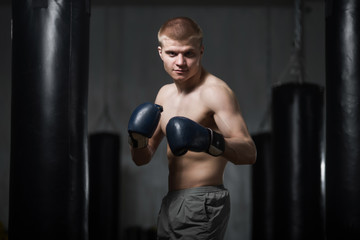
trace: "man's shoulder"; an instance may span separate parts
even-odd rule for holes
[[[219,93],[227,93],[230,91],[232,91],[226,82],[218,77],[214,75],[210,74],[206,79],[202,87],[202,92],[210,94],[213,94],[214,92]]]
[[[200,95],[201,100],[209,106],[214,106],[233,103],[236,99],[235,95],[233,91],[226,82],[219,78],[214,76],[214,77],[209,78],[203,86]]]
[[[207,73],[203,82],[203,85],[206,87],[222,87],[220,86],[228,87],[228,86],[224,80],[217,76],[213,74],[209,73]]]
[[[160,94],[168,94],[170,92],[175,90],[175,84],[173,83],[168,83],[170,84],[166,84],[161,87],[158,92],[158,96]]]
[[[162,86],[159,90],[157,94],[157,98],[156,96],[157,101],[161,101],[166,98],[170,95],[173,94],[173,93],[175,89],[175,84],[173,83],[169,83],[171,84],[166,84]]]

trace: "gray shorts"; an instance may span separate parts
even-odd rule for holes
[[[230,198],[228,190],[222,185],[218,186],[207,186],[169,192],[163,199],[158,218],[158,227],[157,231],[158,239],[162,240],[163,239],[194,239],[198,240],[203,239],[209,240],[212,239],[220,240],[224,238],[225,233],[230,213]]]

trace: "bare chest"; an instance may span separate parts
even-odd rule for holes
[[[194,96],[181,97],[177,96],[170,96],[163,104],[163,108],[164,110],[162,114],[160,123],[163,131],[165,133],[166,126],[168,122],[172,117],[179,116],[186,117],[206,127],[214,128],[215,124],[212,110],[208,107],[201,101],[200,97]]]

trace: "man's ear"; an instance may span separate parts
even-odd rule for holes
[[[159,55],[162,60],[162,50],[161,46],[158,46],[158,49],[157,47]]]

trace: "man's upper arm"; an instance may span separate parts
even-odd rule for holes
[[[161,128],[161,117],[158,125],[152,137],[153,138],[150,138],[148,143],[150,148],[153,152],[154,153],[158,147],[165,135],[164,134]],[[162,107],[163,103],[163,97],[165,86],[163,86],[159,91],[157,95],[155,100],[155,104],[161,105]]]
[[[152,154],[154,154],[156,150],[161,142],[164,136],[164,134],[163,134],[159,123],[153,135],[149,140],[148,142],[148,146]]]
[[[256,160],[256,148],[254,143],[251,138],[244,120],[241,114],[237,100],[231,89],[225,87],[223,88],[218,88],[210,90],[211,95],[207,96],[205,101],[214,112],[214,119],[221,134],[224,136],[226,148],[223,156],[228,160],[235,164],[253,164]]]
[[[219,87],[215,88],[208,89],[208,95],[205,100],[214,113],[214,119],[221,133],[226,137],[247,137],[248,135],[247,127],[243,118],[241,114],[239,106],[236,98],[232,90],[226,87]]]

